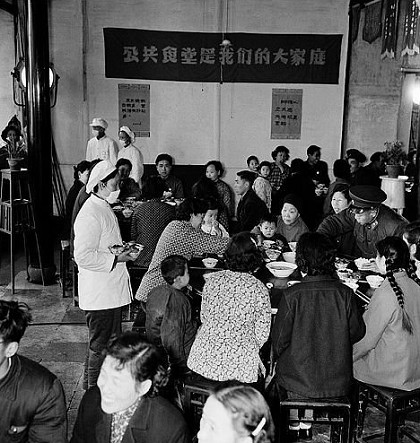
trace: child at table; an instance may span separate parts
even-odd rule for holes
[[[275,247],[279,249],[283,252],[290,252],[291,250],[286,239],[282,234],[276,233],[277,226],[276,221],[276,217],[270,214],[266,214],[261,218],[260,223],[250,232],[256,235],[258,242],[258,246],[262,246],[264,240],[268,240],[273,241],[276,243]]]
[[[218,202],[213,199],[208,198],[208,208],[203,218],[201,226],[202,231],[211,235],[222,237],[229,238],[229,234],[224,227],[218,220],[219,207]]]
[[[187,359],[196,335],[198,325],[193,319],[190,300],[183,290],[188,285],[190,276],[186,259],[179,255],[170,255],[161,262],[161,273],[166,283],[158,286],[150,292],[146,305],[146,333],[148,340],[167,355],[172,375],[181,376],[188,372]]]

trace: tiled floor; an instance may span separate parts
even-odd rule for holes
[[[69,436],[73,427],[79,403],[84,393],[81,382],[83,371],[83,365],[87,340],[87,331],[83,313],[80,309],[73,306],[72,298],[62,298],[61,287],[57,284],[45,287],[29,283],[26,279],[25,264],[22,259],[18,257],[16,265],[16,293],[12,296],[10,288],[10,281],[7,256],[0,248],[0,298],[8,299],[13,298],[25,302],[32,308],[33,320],[21,342],[19,352],[24,355],[44,365],[59,377],[64,387],[68,406]],[[383,415],[369,409],[366,422],[368,430],[379,429],[383,423]],[[315,427],[313,442],[324,442],[329,441],[329,431],[324,427]],[[420,415],[411,417],[411,423],[420,435]],[[132,323],[124,323],[124,328],[131,328]],[[384,440],[375,439],[370,441],[378,443]]]

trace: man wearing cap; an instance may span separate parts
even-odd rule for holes
[[[135,140],[135,136],[128,126],[122,126],[119,131],[119,142],[121,146],[121,149],[118,153],[118,160],[122,159],[126,159],[130,161],[132,166],[131,172],[129,177],[138,183],[141,188],[141,179],[143,175],[144,169],[144,163],[143,156],[140,150],[133,144]]]
[[[240,198],[237,208],[237,223],[236,232],[247,231],[251,231],[256,226],[257,226],[260,220],[267,212],[267,208],[264,202],[260,199],[252,188],[253,183],[255,179],[255,173],[247,170],[243,170],[238,172],[235,180],[234,189],[235,192]]]
[[[384,238],[388,236],[401,236],[408,221],[383,203],[387,197],[386,193],[378,187],[369,185],[359,185],[351,188],[349,193],[352,200],[350,207],[346,210],[326,218],[318,228],[318,232],[327,235],[328,237],[336,239],[349,232],[353,232],[356,249],[356,254],[360,254],[363,258],[373,258],[377,256],[376,243]]]
[[[79,307],[85,311],[86,319],[89,330],[89,339],[84,378],[84,388],[95,386],[99,373],[103,358],[102,352],[112,334],[121,332],[121,308],[131,302],[132,298],[129,275],[126,266],[126,261],[134,261],[139,255],[131,255],[130,250],[116,251],[111,252],[110,247],[123,244],[117,219],[108,202],[114,195],[118,194],[119,172],[108,160],[102,160],[92,170],[86,188],[86,192],[91,194],[78,213],[74,225],[74,257],[78,267]]]
[[[91,161],[97,159],[110,161],[112,165],[116,165],[119,150],[116,141],[104,134],[109,124],[102,118],[93,118],[91,125],[93,137],[88,141],[86,155],[86,160]]]

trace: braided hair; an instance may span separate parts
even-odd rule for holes
[[[408,276],[420,284],[418,278],[413,278],[413,270],[410,261],[408,246],[406,244],[401,238],[393,236],[389,236],[377,243],[376,246],[379,256],[385,257],[386,276],[396,297],[402,313],[402,326],[409,334],[413,334],[413,328],[411,320],[405,309],[405,305],[404,294],[401,288],[398,284],[395,279],[394,273],[401,270],[406,271]]]

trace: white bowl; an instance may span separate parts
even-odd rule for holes
[[[296,253],[294,252],[284,252],[283,255],[283,259],[287,262],[291,263],[295,263],[296,255]]]
[[[263,240],[262,244],[263,244],[264,249],[268,249],[272,247],[273,247],[276,242],[272,240]]]
[[[209,257],[207,258],[202,259],[202,260],[203,263],[206,268],[214,268],[216,265],[218,261],[218,259]]]
[[[366,277],[366,281],[369,283],[370,287],[375,289],[380,287],[381,283],[383,282],[384,278],[378,275],[369,275],[367,276]]]
[[[296,264],[286,262],[282,261],[278,261],[274,262],[271,262],[266,264],[267,267],[272,274],[276,277],[284,278],[290,276],[297,267]]]

